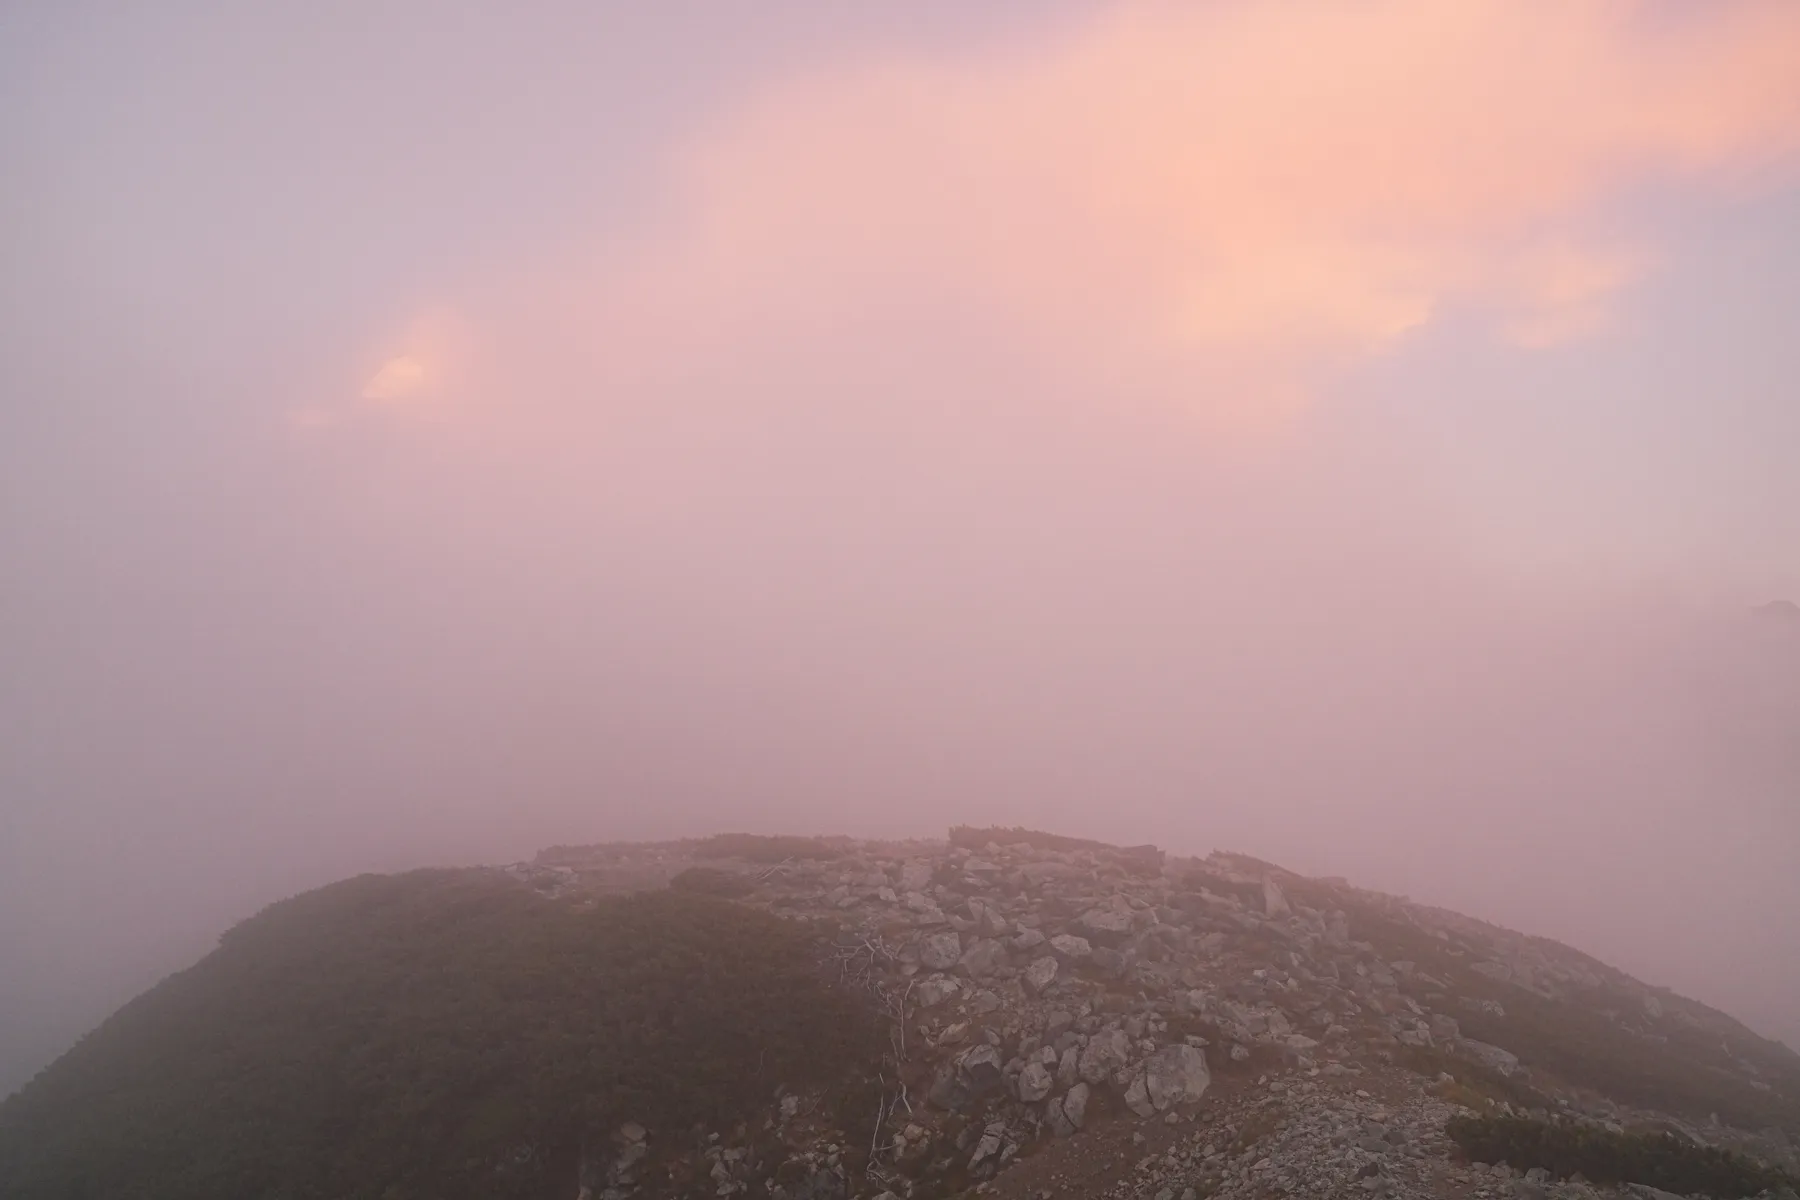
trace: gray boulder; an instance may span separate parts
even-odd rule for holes
[[[1143,1076],[1148,1099],[1156,1112],[1165,1111],[1170,1105],[1198,1101],[1210,1085],[1210,1073],[1203,1050],[1184,1044],[1178,1044],[1161,1048],[1146,1061]]]
[[[1090,1096],[1089,1086],[1085,1083],[1077,1083],[1070,1088],[1063,1098],[1063,1113],[1076,1130],[1084,1125],[1085,1112]]]
[[[1082,1080],[1090,1084],[1100,1084],[1128,1065],[1131,1057],[1131,1042],[1122,1029],[1116,1028],[1095,1033],[1082,1050],[1078,1062],[1078,1072]]]
[[[1002,943],[992,938],[983,938],[973,942],[963,951],[960,961],[961,968],[972,978],[983,978],[992,974],[1006,962],[1006,950]]]
[[[1058,961],[1054,956],[1046,955],[1033,961],[1025,970],[1022,981],[1027,990],[1034,995],[1040,994],[1052,985],[1057,978],[1059,967]]]
[[[1124,1102],[1128,1109],[1140,1117],[1149,1117],[1154,1115],[1156,1109],[1150,1100],[1145,1077],[1140,1073],[1132,1079],[1124,1094]]]
[[[1342,910],[1332,911],[1326,922],[1326,944],[1336,947],[1348,946],[1350,939],[1350,929],[1347,916]]]
[[[915,987],[913,995],[921,1008],[932,1008],[955,996],[961,989],[959,984],[951,979],[939,977],[924,980]]]
[[[1047,859],[1027,863],[1020,868],[1020,876],[1027,882],[1035,886],[1051,881],[1074,878],[1083,874],[1081,869],[1062,861]]]
[[[1057,1071],[1057,1080],[1060,1086],[1071,1087],[1080,1080],[1079,1063],[1080,1048],[1076,1046],[1070,1046],[1061,1053]]]
[[[992,1046],[984,1043],[965,1052],[958,1061],[958,1071],[964,1083],[977,1095],[988,1093],[1000,1087],[1003,1079],[1003,1066],[999,1051]]]
[[[993,1121],[986,1125],[969,1162],[971,1168],[999,1154],[1003,1145],[1006,1129],[1004,1121]]]
[[[1094,908],[1083,914],[1076,922],[1076,927],[1092,942],[1103,944],[1114,944],[1127,940],[1132,930],[1132,916],[1130,912],[1111,908]]]
[[[920,962],[922,966],[934,970],[946,970],[956,966],[962,957],[963,951],[959,934],[952,929],[927,936],[920,944]]]
[[[998,937],[1006,935],[1010,930],[1010,924],[1003,914],[990,904],[977,900],[971,900],[968,906],[970,910],[971,918],[975,922],[977,931],[988,937]]]
[[[1130,1087],[1125,1088],[1125,1106],[1141,1117],[1154,1117],[1157,1107],[1150,1102],[1150,1090],[1146,1087],[1142,1076],[1136,1076],[1130,1083]]]
[[[902,864],[899,873],[898,885],[900,890],[910,892],[921,892],[930,885],[934,869],[930,861],[923,859],[909,859]]]
[[[1095,967],[1106,977],[1112,979],[1123,979],[1128,972],[1132,959],[1128,952],[1109,946],[1097,946],[1092,950],[1091,960]]]
[[[1456,1043],[1458,1050],[1504,1075],[1510,1076],[1519,1067],[1519,1061],[1516,1055],[1499,1047],[1471,1039],[1463,1038]]]
[[[1054,1086],[1055,1080],[1048,1068],[1040,1062],[1035,1061],[1027,1064],[1021,1072],[1018,1079],[1018,1096],[1022,1102],[1033,1103],[1043,1099],[1050,1093]]]
[[[955,1062],[945,1062],[938,1068],[927,1094],[928,1101],[939,1108],[951,1111],[960,1111],[968,1106],[974,1098]]]
[[[1626,1183],[1625,1187],[1629,1193],[1635,1196],[1640,1200],[1685,1200],[1685,1198],[1655,1187],[1639,1183]]]

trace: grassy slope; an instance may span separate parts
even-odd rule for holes
[[[1781,1045],[1758,1037],[1721,1014],[1712,1015],[1738,1032],[1728,1051],[1720,1040],[1670,1023],[1663,1038],[1651,1041],[1581,1000],[1555,1001],[1488,978],[1469,969],[1480,958],[1374,908],[1349,907],[1353,937],[1369,941],[1389,960],[1407,958],[1449,984],[1456,995],[1500,1001],[1507,1015],[1501,1018],[1467,1010],[1456,1012],[1464,1036],[1504,1047],[1528,1066],[1622,1102],[1703,1121],[1712,1113],[1727,1123],[1750,1129],[1776,1127],[1800,1133],[1800,1057]],[[1734,1055],[1753,1061],[1773,1089],[1764,1092],[1752,1086]],[[1585,960],[1603,977],[1618,976],[1618,971],[1589,958]],[[1328,902],[1301,887],[1295,891],[1308,902]],[[1553,943],[1545,943],[1565,955],[1572,953]]]
[[[667,1139],[704,1124],[717,1128],[768,1102],[776,1085],[853,1078],[877,1047],[869,1017],[818,981],[806,931],[708,897],[670,893],[604,900],[587,911],[544,899],[496,872],[433,871],[352,879],[276,905],[229,932],[213,955],[133,1001],[0,1109],[0,1193],[11,1200],[302,1197],[538,1196],[550,1185],[572,1194],[578,1150],[629,1118]]]

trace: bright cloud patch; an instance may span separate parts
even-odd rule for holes
[[[426,380],[426,366],[417,358],[407,354],[388,360],[366,383],[360,396],[366,400],[380,402],[399,400],[417,392]]]

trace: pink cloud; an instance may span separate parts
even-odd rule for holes
[[[1608,327],[1616,295],[1644,272],[1650,248],[1615,231],[1612,206],[1626,187],[1730,179],[1790,160],[1800,144],[1800,8],[1781,0],[1713,4],[1658,27],[1646,5],[1619,0],[1575,0],[1541,7],[1504,0],[1376,0],[1358,5],[1132,3],[1023,45],[963,56],[899,58],[834,67],[777,83],[731,112],[674,156],[675,203],[667,228],[581,305],[584,321],[620,355],[654,363],[726,342],[800,340],[912,305],[963,314],[1110,379],[1197,374],[1257,408],[1288,403],[1332,366],[1380,352],[1455,304],[1494,311],[1498,334],[1526,347],[1590,336]]]
[[[416,392],[427,382],[428,371],[424,362],[414,355],[404,354],[388,359],[364,385],[361,395],[364,400],[380,403],[399,401]]]

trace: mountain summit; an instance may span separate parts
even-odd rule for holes
[[[1003,1200],[1098,1196],[1135,1200],[1320,1196],[1593,1200],[1612,1195],[1790,1196],[1800,1164],[1800,1057],[1713,1009],[1642,982],[1561,944],[1230,852],[1194,859],[1023,830],[955,828],[947,840],[904,842],[736,835],[673,843],[556,847],[514,867],[359,878],[278,904],[227,934],[213,955],[138,998],[0,1108],[0,1194],[9,1200],[509,1197],[578,1200],[704,1196],[810,1200],[947,1197],[973,1191]]]

